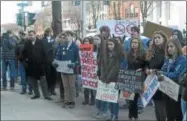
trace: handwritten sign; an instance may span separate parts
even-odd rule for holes
[[[84,88],[87,88],[96,90],[97,88],[98,77],[97,76],[97,67],[98,69],[97,64],[96,53],[95,53],[92,51],[79,51],[80,58],[81,64],[81,68],[82,84]]]
[[[158,79],[156,75],[148,75],[144,83],[144,91],[141,95],[141,99],[144,107],[146,107],[149,102],[158,89],[160,85],[160,82],[159,84]]]
[[[135,92],[137,93],[142,92],[143,88],[143,81],[144,81],[143,79],[142,72],[135,71],[131,70],[120,70],[119,74],[118,75],[118,83],[116,84],[116,88],[129,92]]]
[[[57,72],[59,72],[69,74],[73,74],[74,72],[74,70],[73,69],[68,67],[68,64],[71,64],[71,61],[64,61],[54,60],[54,63],[57,63],[58,65],[57,69],[56,67]]]
[[[176,101],[178,101],[179,89],[179,85],[167,77],[163,75],[164,77],[164,81],[161,81],[160,84],[159,90],[166,94],[168,96]]]
[[[108,84],[101,82],[99,79],[98,84],[96,96],[96,99],[109,102],[117,103],[118,99],[119,90],[115,89],[115,83],[110,83]]]

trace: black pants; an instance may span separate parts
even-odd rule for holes
[[[135,93],[135,96],[133,101],[129,101],[129,118],[138,118],[138,108],[137,101],[138,103],[139,94]]]
[[[55,90],[56,80],[56,70],[52,65],[48,65],[48,67],[46,67],[46,78],[48,86],[48,90],[51,92]]]
[[[166,111],[165,106],[166,108],[165,104],[165,100],[154,100],[155,108],[155,113],[157,121],[166,121]]]
[[[90,103],[88,102],[92,103],[95,103],[95,94],[94,90],[89,89],[85,88],[84,90],[84,94],[85,102]],[[90,96],[91,93],[91,98]]]
[[[167,121],[182,121],[183,119],[183,117],[181,107],[181,102],[180,98],[181,100],[181,95],[179,95],[178,101],[176,101],[167,96],[166,99],[166,109]]]

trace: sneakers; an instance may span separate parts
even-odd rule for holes
[[[19,93],[21,94],[26,94],[26,91],[22,91],[22,92]]]
[[[106,120],[110,118],[109,117],[107,113],[103,113],[98,115],[94,118],[101,120],[105,120],[106,118]]]
[[[98,112],[94,114],[93,113],[92,117],[95,118],[101,113]]]
[[[40,96],[36,96],[36,95],[30,98],[32,99],[36,99],[40,98]]]
[[[62,108],[68,108],[70,104],[69,102],[64,102],[62,106]]]
[[[50,101],[53,100],[51,97],[45,97],[45,99]]]
[[[69,107],[70,109],[74,109],[75,107],[75,102],[70,102]]]
[[[86,101],[85,101],[81,104],[86,105],[90,104]]]

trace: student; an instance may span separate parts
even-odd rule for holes
[[[153,40],[153,43],[149,50],[147,54],[146,59],[149,63],[148,68],[150,69],[146,69],[146,73],[149,74],[151,74],[151,70],[152,71],[156,69],[156,70],[160,70],[164,63],[165,55],[165,49],[167,42],[167,38],[166,34],[162,31],[156,31],[155,33],[154,31],[152,42]],[[165,103],[164,98],[164,94],[160,91],[158,90],[153,97],[153,99],[155,106],[155,113],[157,121],[165,121],[166,119]]]
[[[131,45],[131,47],[127,55],[128,69],[129,70],[140,71],[144,72],[144,70],[147,65],[146,60],[145,61],[146,54],[141,42],[140,38],[133,38],[130,45]],[[137,103],[138,101],[139,95],[140,94],[136,93],[135,94],[134,100],[129,102],[129,120],[132,120],[133,117],[136,121],[138,118],[138,107]],[[144,73],[143,74],[144,76]]]
[[[73,32],[69,31],[66,31],[64,34],[63,38],[65,41],[58,47],[56,55],[56,59],[62,61],[71,61],[71,64],[68,64],[68,68],[73,69],[74,71],[74,73],[72,74],[61,73],[64,89],[64,93],[65,99],[64,103],[62,107],[64,108],[68,108],[72,109],[75,108],[75,88],[76,72],[76,68],[78,64],[79,66],[79,49],[77,45],[73,42]],[[53,65],[55,64],[54,62]]]
[[[88,105],[89,103],[90,106],[95,105],[95,91],[91,89],[85,88],[84,91],[84,99],[85,99],[82,104],[84,105]],[[92,40],[91,38],[86,38],[83,40],[83,44],[81,45],[80,46],[80,50],[83,51],[93,51],[93,47]],[[89,100],[89,95],[91,95],[90,99]]]
[[[183,75],[186,71],[186,58],[183,54],[181,49],[182,49],[181,45],[179,41],[180,40],[174,39],[170,39],[168,43],[167,42],[166,53],[166,59],[160,73],[166,76],[175,82],[179,84],[179,77]],[[166,97],[166,107],[167,121],[182,121],[183,118],[181,108],[181,94],[179,94],[178,101],[176,101],[167,96]]]
[[[123,49],[116,39],[108,39],[107,43],[108,45],[106,55],[107,53],[107,63],[104,64],[102,60],[101,63],[101,80],[106,83],[115,82],[117,82],[118,74],[120,67],[121,62],[124,56]],[[118,102],[116,103],[109,103],[110,112],[111,112],[110,120],[118,120],[119,107],[119,103]]]

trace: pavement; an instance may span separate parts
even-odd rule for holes
[[[32,96],[25,94],[26,95],[21,95],[19,94],[21,90],[21,86],[17,84],[15,90],[13,91],[9,90],[5,91],[1,91],[1,120],[97,120],[91,117],[96,112],[96,108],[93,106],[87,106],[89,105],[83,106],[82,103],[83,99],[83,95],[82,91],[77,99],[76,97],[76,105],[75,109],[64,109],[61,107],[62,105],[59,94],[56,96],[52,96],[53,100],[54,101],[49,101],[44,99],[41,92],[41,96],[40,99],[32,100],[29,98]],[[145,108],[143,113],[139,115],[139,120],[155,120],[154,110],[154,106],[149,106]],[[128,109],[121,109],[119,113],[119,120],[128,120]],[[57,92],[59,92],[57,87]]]

